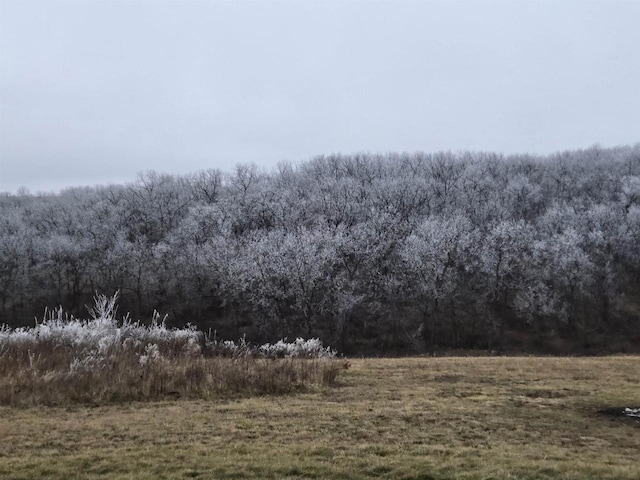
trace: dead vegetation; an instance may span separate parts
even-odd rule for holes
[[[123,319],[118,322],[115,318],[117,297],[98,296],[89,321],[66,318],[62,309],[46,314],[44,321],[33,328],[11,329],[0,327],[0,404],[16,406],[43,405],[66,405],[76,403],[99,404],[186,397],[206,399],[249,395],[280,394],[302,390],[311,386],[333,385],[338,374],[346,365],[344,361],[336,360],[332,351],[323,347],[317,339],[297,340],[291,343],[281,342],[254,347],[243,341],[239,343],[210,341],[195,328],[169,329],[156,317],[149,326]]]
[[[32,355],[30,365],[16,368],[16,364],[5,358],[0,363],[0,404],[18,406],[41,405],[66,405],[76,403],[95,405],[136,401],[162,400],[168,398],[201,398],[205,399],[272,394],[283,394],[301,390],[316,385],[320,386],[333,384],[344,363],[338,360],[289,358],[273,359],[206,357],[179,357],[171,359],[156,359],[140,367],[138,355],[120,355],[98,370],[87,370],[70,374],[66,368],[55,369],[51,364],[63,362],[37,352]]]

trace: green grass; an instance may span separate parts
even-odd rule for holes
[[[350,369],[340,374],[337,388],[318,387],[302,394],[221,400],[178,400],[92,407],[0,407],[0,479],[78,478],[93,479],[340,478],[459,479],[640,479],[640,423],[596,414],[598,409],[613,405],[640,405],[640,356],[597,358],[424,358],[353,360]]]

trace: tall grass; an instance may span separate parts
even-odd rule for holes
[[[116,297],[96,296],[94,307],[90,308],[91,320],[81,320],[66,316],[62,309],[46,312],[43,321],[32,328],[10,329],[5,326],[0,327],[0,404],[19,405],[82,403],[104,403],[182,397],[205,398],[240,395],[280,394],[315,385],[331,385],[346,363],[335,359],[335,353],[325,348],[315,339],[253,347],[246,342],[221,342],[207,338],[194,328],[168,329],[156,313],[149,327],[128,319],[116,320]]]

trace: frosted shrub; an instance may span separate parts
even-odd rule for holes
[[[67,377],[72,379],[81,375],[90,374],[104,369],[107,358],[106,357],[95,352],[91,352],[83,356],[73,358],[69,366]]]
[[[141,367],[145,367],[149,364],[159,360],[161,357],[160,351],[157,344],[148,344],[145,348],[145,353],[139,356],[139,363]]]
[[[86,355],[90,352],[104,357],[128,350],[138,350],[142,352],[147,344],[156,344],[163,354],[173,356],[186,353],[199,354],[203,335],[191,326],[181,329],[168,329],[165,324],[165,320],[159,320],[159,314],[155,313],[150,326],[143,325],[138,322],[133,322],[126,318],[119,322],[112,316],[96,316],[100,315],[114,315],[117,309],[115,305],[117,294],[109,299],[103,295],[95,297],[96,306],[89,309],[93,318],[89,320],[79,320],[72,317],[66,317],[61,309],[46,311],[43,321],[32,328],[23,328],[12,330],[4,326],[0,330],[0,351],[40,347],[47,345],[52,348],[72,350]]]
[[[257,358],[336,358],[336,353],[329,347],[324,347],[319,339],[315,338],[305,340],[301,338],[297,338],[294,342],[287,343],[284,339],[272,344],[269,343],[258,346],[253,346],[243,338],[237,343],[230,341],[219,341],[215,340],[211,341],[207,340],[206,345],[207,350],[213,355],[228,357],[232,357],[247,356]]]
[[[32,328],[11,329],[0,325],[0,404],[54,404],[66,402],[106,402],[151,399],[187,395],[199,398],[230,394],[283,393],[307,384],[330,384],[344,366],[331,362],[306,362],[303,358],[333,358],[336,354],[316,339],[307,340],[299,339],[292,343],[281,341],[273,345],[252,346],[243,338],[239,342],[210,340],[192,326],[180,329],[169,329],[156,311],[149,326],[125,318],[119,321],[115,319],[117,295],[111,298],[96,296],[94,307],[90,308],[91,320],[80,320],[66,315],[61,308],[45,312],[44,320]],[[284,357],[302,360],[278,362],[263,360]]]
[[[226,340],[222,341],[215,339],[210,339],[208,336],[205,340],[205,344],[206,350],[210,355],[215,356],[231,358],[250,357],[254,357],[254,348],[247,342],[245,337],[242,337],[237,343],[231,340]]]
[[[266,344],[261,346],[259,350],[262,355],[268,358],[280,358],[284,357],[297,358],[333,358],[336,354],[328,347],[324,348],[321,341],[316,338],[305,340],[301,338],[297,338],[294,342],[288,343],[282,340],[274,344]]]

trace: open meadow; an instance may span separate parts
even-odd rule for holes
[[[640,479],[640,421],[597,413],[606,407],[637,407],[640,402],[640,358],[631,356],[588,358],[503,357],[366,359],[351,360],[351,367],[339,374],[336,386],[311,386],[299,393],[204,400],[173,399],[92,406],[0,406],[0,477],[7,480],[47,478],[110,479],[326,478],[481,479]]]

